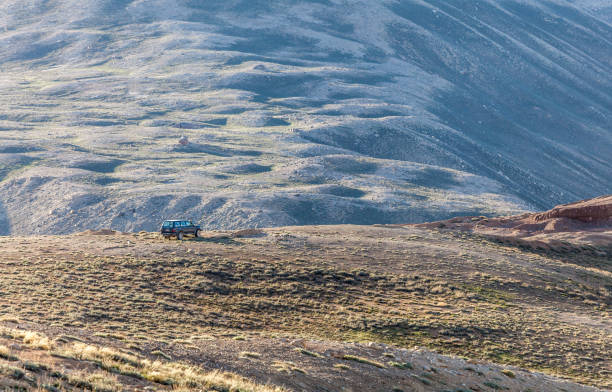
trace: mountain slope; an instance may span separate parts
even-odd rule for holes
[[[10,1],[0,4],[4,32],[0,32],[1,103],[0,118],[0,219],[8,220],[4,232],[70,232],[93,226],[108,226],[124,230],[152,229],[165,217],[184,215],[200,221],[208,228],[333,223],[417,222],[459,215],[507,214],[605,194],[612,184],[610,119],[612,115],[612,28],[597,2],[493,0],[471,1],[281,1],[208,1],[205,5],[191,1]],[[17,224],[24,219],[36,221],[36,228]],[[183,135],[190,141],[184,145],[177,142]]]
[[[572,0],[571,2],[577,6],[590,12],[592,16],[594,16],[608,23],[612,22],[612,5],[606,0]]]

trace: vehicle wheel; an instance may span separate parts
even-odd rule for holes
[[[184,236],[183,232],[179,232],[177,235],[177,239],[182,241],[184,237]]]
[[[201,230],[197,229],[199,230],[196,230],[195,235],[196,238],[200,238],[201,236]]]

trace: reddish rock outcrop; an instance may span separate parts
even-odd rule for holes
[[[546,212],[519,215],[515,216],[494,218],[478,217],[459,217],[444,221],[414,225],[418,227],[448,230],[467,231],[506,241],[517,241],[524,245],[533,245],[539,247],[563,247],[570,243],[581,246],[588,245],[612,249],[612,195],[595,198],[558,206]]]
[[[566,218],[587,223],[608,223],[612,218],[612,195],[610,195],[559,206],[558,206],[549,211],[534,215],[535,221],[539,221],[550,220],[556,218]]]

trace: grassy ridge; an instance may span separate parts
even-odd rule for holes
[[[472,260],[482,268],[475,271],[466,250],[480,239],[460,239],[437,233],[428,250],[434,260],[439,240],[456,256],[434,263],[405,247],[411,236],[383,229],[369,234],[366,229],[354,229],[352,242],[336,246],[321,242],[335,238],[329,233],[303,232],[293,229],[259,238],[202,240],[183,243],[162,241],[151,234],[95,239],[77,237],[74,245],[62,237],[21,240],[22,252],[16,243],[12,253],[2,255],[0,313],[55,326],[83,328],[137,346],[151,343],[190,344],[202,336],[262,334],[300,336],[346,341],[378,341],[406,347],[425,346],[444,352],[526,367],[568,377],[584,383],[604,385],[610,373],[611,342],[609,329],[605,327],[610,321],[609,273],[560,261],[490,243],[478,242],[487,261]],[[516,274],[525,270],[525,280],[517,280]],[[15,240],[3,239],[3,246]]]

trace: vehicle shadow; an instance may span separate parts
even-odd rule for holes
[[[239,245],[243,243],[230,237],[231,236],[222,235],[220,236],[205,237],[191,238],[187,238],[183,241],[192,242],[196,242],[215,243],[229,245]]]

